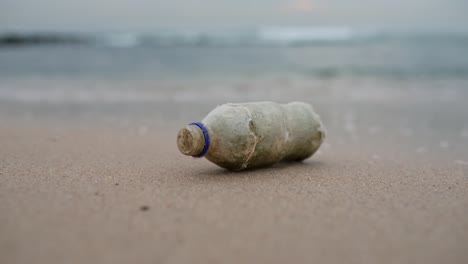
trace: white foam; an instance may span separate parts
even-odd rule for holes
[[[468,138],[468,127],[464,127],[460,132],[460,137],[463,138]]]
[[[446,149],[449,147],[449,143],[446,141],[440,141],[439,144],[440,147]]]
[[[321,41],[344,41],[352,39],[355,35],[355,33],[351,28],[345,27],[268,27],[260,30],[259,35],[260,39],[264,41],[270,42],[285,43],[304,42]]]
[[[420,154],[422,154],[427,152],[427,149],[424,147],[420,147],[416,149],[416,152]]]
[[[468,161],[460,160],[454,160],[455,165],[456,164],[463,165],[468,165]]]

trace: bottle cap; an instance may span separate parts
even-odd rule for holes
[[[207,153],[210,143],[210,139],[207,128],[200,122],[194,122],[183,128],[179,132],[177,138],[177,144],[180,152],[186,155],[197,157],[203,157]]]

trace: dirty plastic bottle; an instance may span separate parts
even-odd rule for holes
[[[179,131],[177,139],[178,148],[183,154],[196,157],[204,157],[221,167],[231,170],[240,170],[268,166],[280,161],[301,161],[315,153],[325,138],[325,130],[320,118],[314,111],[311,105],[301,102],[293,102],[286,104],[280,104],[272,102],[255,102],[251,103],[225,104],[217,107],[212,111],[200,122],[191,123]]]

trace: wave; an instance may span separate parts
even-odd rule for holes
[[[86,36],[77,34],[51,33],[16,33],[9,32],[5,33],[0,33],[0,46],[18,46],[41,45],[47,45],[70,44],[85,44],[89,42],[89,40]]]
[[[340,41],[348,41],[353,39],[357,37],[356,31],[351,28],[341,27],[331,27],[309,28],[298,28],[292,27],[288,28],[280,27],[272,27],[270,28],[264,28],[259,31],[259,36],[262,41],[278,43],[285,43],[287,44],[305,42],[320,42],[325,41],[329,42]]]
[[[372,41],[401,40],[441,40],[452,39],[468,41],[468,33],[444,33],[404,32],[364,29],[358,29],[347,27],[266,27],[253,30],[218,32],[167,32],[145,33],[114,33],[92,34],[57,33],[18,33],[14,32],[0,33],[0,46],[64,45],[87,45],[120,48],[129,48],[141,46],[169,47],[180,46],[205,46],[209,47],[218,46],[275,46],[318,45],[361,43]]]

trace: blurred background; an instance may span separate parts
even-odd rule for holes
[[[348,120],[356,121],[356,111],[363,115],[388,104],[400,112],[401,118],[389,116],[385,119],[405,127],[413,123],[406,113],[418,113],[415,122],[424,122],[423,127],[430,126],[431,120],[425,120],[421,113],[456,107],[466,95],[468,71],[468,2],[461,0],[399,0],[395,1],[371,0],[265,0],[255,1],[175,0],[63,1],[5,0],[0,3],[0,98],[2,112],[25,118],[59,116],[72,117],[109,116],[117,118],[134,117],[122,122],[129,123],[133,118],[145,116],[154,123],[166,123],[175,120],[178,124],[200,119],[216,105],[228,102],[271,100],[283,102],[297,100],[312,102],[324,111],[325,120],[343,130]],[[466,133],[465,122],[451,122],[451,131]],[[395,113],[387,109],[377,113],[369,122]],[[463,112],[458,108],[446,113],[457,113],[463,119]],[[452,120],[452,118],[437,118],[437,121]],[[431,108],[430,103],[445,105]]]

